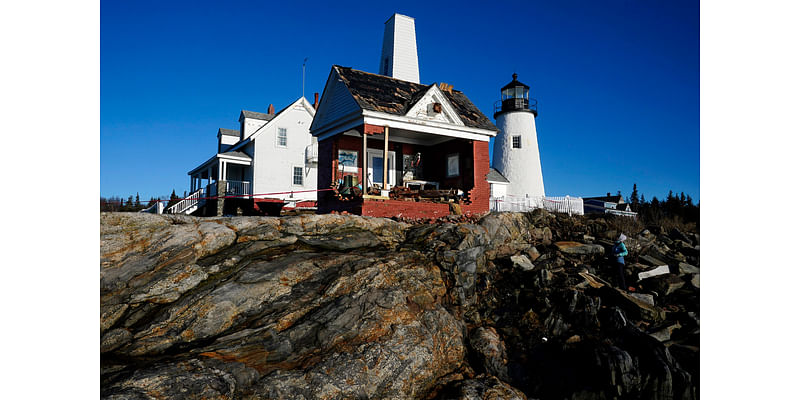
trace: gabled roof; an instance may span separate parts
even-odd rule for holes
[[[313,107],[304,97],[301,97],[296,100],[273,115],[267,114],[270,118],[267,123],[258,128],[258,129],[249,136],[233,145],[232,148],[237,149],[241,148],[244,144],[253,140],[263,132],[267,130],[269,125],[276,123],[278,117],[282,116],[285,111],[299,104],[303,106],[313,118],[315,111]],[[248,111],[243,110],[242,115]]]
[[[511,182],[500,173],[500,172],[493,168],[490,168],[488,173],[486,177],[489,182],[509,183]]]
[[[269,114],[244,110],[242,110],[240,114],[239,122],[244,118],[258,119],[260,120],[269,121],[276,116],[273,114]]]
[[[359,106],[364,110],[374,111],[403,116],[409,111],[412,106],[424,96],[432,85],[424,85],[357,70],[351,68],[334,65],[333,69],[337,72]],[[475,128],[497,131],[495,125],[461,92],[456,90],[444,91],[443,92],[452,105],[465,126]]]
[[[589,197],[585,197],[582,199],[587,200],[598,200],[606,202],[610,202],[619,204],[623,204],[624,200],[622,195],[612,195],[614,196],[609,196]]]
[[[219,128],[219,130],[218,135],[222,135],[239,137],[241,135],[240,134],[239,130],[235,130],[223,128]]]

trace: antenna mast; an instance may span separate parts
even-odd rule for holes
[[[305,58],[304,58],[302,70],[302,93],[301,97],[304,97],[305,93],[305,71],[306,63],[308,59],[308,57],[307,57]]]

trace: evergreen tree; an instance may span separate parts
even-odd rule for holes
[[[638,205],[639,203],[639,194],[638,192],[636,183],[633,184],[633,189],[630,196],[630,203],[634,205]]]
[[[641,194],[640,197],[640,204],[646,204],[646,202],[645,198],[643,194]]]
[[[169,202],[167,204],[165,208],[167,208],[175,204],[176,203],[178,198],[175,193],[175,190],[173,189],[171,194],[169,198]]]
[[[135,198],[135,199],[134,207],[137,209],[141,208],[140,198],[138,193],[137,191]]]

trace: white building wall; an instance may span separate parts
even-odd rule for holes
[[[303,106],[299,105],[286,110],[255,139],[253,193],[258,194],[310,190],[316,189],[317,181],[317,166],[306,164],[305,159],[305,148],[315,142],[309,131],[313,118]],[[304,192],[304,193],[272,195],[265,197],[292,200],[316,200],[317,196],[316,192]],[[293,170],[295,166],[303,168],[303,185],[293,185]],[[286,147],[278,146],[278,128],[287,128],[287,140]]]
[[[244,118],[244,123],[243,130],[244,134],[242,140],[250,136],[254,133],[261,127],[267,123],[267,121],[257,119],[249,118]]]
[[[232,145],[236,144],[239,140],[239,138],[234,136],[224,135],[217,135],[220,137],[219,140],[219,152],[224,152],[228,150]]]
[[[419,72],[415,28],[415,21],[413,18],[399,14],[394,14],[385,24],[382,52],[379,67],[379,74],[393,77],[399,79],[419,83]]]
[[[490,182],[490,197],[494,198],[506,196],[508,184],[504,182]]]
[[[524,111],[512,111],[498,115],[496,125],[500,131],[495,138],[493,154],[493,167],[509,180],[507,195],[536,197],[545,196],[543,180],[534,115],[530,112]],[[521,148],[512,148],[512,136],[521,136]]]

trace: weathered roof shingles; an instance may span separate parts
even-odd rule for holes
[[[234,136],[238,137],[241,135],[240,134],[239,130],[235,130],[223,128],[219,128],[219,134],[229,136]]]
[[[405,115],[416,102],[420,100],[432,85],[424,85],[375,74],[335,65],[334,68],[338,73],[358,104],[362,109],[398,115]],[[443,91],[465,125],[469,127],[498,131],[495,126],[461,91],[453,90],[451,91]]]
[[[257,112],[255,112],[246,110],[242,110],[241,112],[241,116],[245,118],[249,118],[263,120],[268,121],[272,119],[276,115]]]

